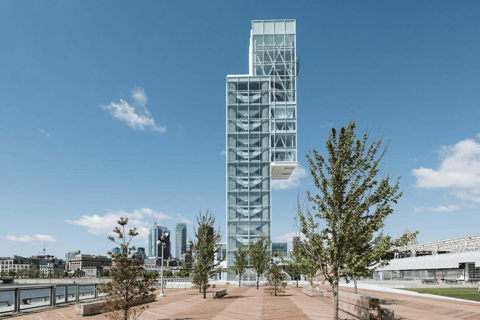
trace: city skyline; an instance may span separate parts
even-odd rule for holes
[[[304,155],[313,148],[325,155],[325,142],[332,126],[338,128],[355,119],[360,136],[364,131],[391,141],[381,173],[389,171],[392,177],[402,176],[400,186],[404,194],[386,221],[385,233],[397,238],[406,229],[420,232],[417,237],[420,243],[477,234],[476,225],[480,200],[480,94],[478,87],[480,70],[479,3],[446,1],[434,5],[409,1],[394,4],[377,1],[365,3],[305,3],[293,6],[287,1],[202,4],[191,1],[187,7],[176,3],[140,2],[25,2],[8,0],[0,2],[0,40],[6,49],[0,52],[0,186],[0,256],[33,256],[46,247],[46,253],[62,258],[71,250],[104,256],[115,245],[107,239],[120,217],[129,217],[129,227],[138,227],[139,235],[132,245],[147,248],[148,230],[156,222],[174,230],[176,223],[187,223],[187,239],[192,239],[197,213],[209,209],[216,215],[215,231],[219,227],[226,243],[226,174],[225,80],[226,74],[245,74],[248,69],[248,39],[252,20],[295,19],[297,28],[297,55],[301,58],[298,85],[298,166],[289,181],[272,181],[272,242],[290,242],[294,231],[295,202],[298,194],[303,198],[307,189],[315,192]]]

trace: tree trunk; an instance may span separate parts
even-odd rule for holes
[[[335,280],[334,283],[334,293],[333,291],[334,297],[334,320],[338,320],[338,280]]]
[[[203,288],[203,299],[206,299],[206,285],[204,285]]]
[[[352,279],[354,280],[354,293],[357,294],[357,282],[356,278]]]
[[[259,288],[259,276],[257,273],[257,291]]]
[[[296,280],[296,286],[298,289],[298,277]]]

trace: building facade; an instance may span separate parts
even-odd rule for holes
[[[155,223],[153,227],[149,232],[148,243],[148,257],[160,257],[161,259],[162,253],[161,244],[156,243],[165,232],[169,234],[163,242],[167,245],[163,250],[163,260],[170,258],[171,252],[170,231],[164,226],[159,226]]]
[[[183,255],[186,253],[187,237],[187,224],[183,223],[177,223],[176,228],[176,235],[175,233],[176,239],[175,238],[176,245],[175,250],[176,254],[175,256],[178,260],[182,260],[184,259]]]
[[[469,236],[418,244],[416,238],[405,246],[396,249],[395,259],[391,260],[388,266],[380,268],[376,268],[373,274],[373,278],[377,280],[421,280],[450,282],[469,281],[480,281],[480,234]],[[411,234],[407,229],[404,234]]]
[[[69,259],[74,257],[76,254],[80,254],[81,252],[81,250],[78,250],[74,251],[69,251],[69,252],[65,254],[65,264],[68,265]]]
[[[297,134],[296,77],[298,73],[298,58],[296,54],[296,20],[272,20],[268,21],[252,21],[249,54],[249,75],[227,75],[227,117],[226,121],[227,133],[227,209],[227,267],[232,266],[235,251],[237,247],[246,245],[262,234],[271,236],[271,180],[287,180],[297,165]]]
[[[112,260],[106,256],[94,255],[82,254],[78,254],[69,259],[68,269],[73,271],[78,270],[83,271],[87,268],[100,267],[110,267],[112,264]]]

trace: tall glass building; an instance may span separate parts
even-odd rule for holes
[[[248,244],[262,234],[271,235],[271,180],[287,180],[297,165],[297,138],[296,77],[298,73],[298,58],[296,54],[296,20],[271,20],[267,21],[252,21],[249,54],[249,75],[227,75],[227,104],[227,222],[227,267],[232,266],[235,248]]]
[[[176,226],[176,235],[175,233],[176,239],[175,238],[176,245],[175,250],[176,254],[176,258],[180,260],[184,260],[182,255],[186,253],[187,237],[187,224],[183,223],[177,223]]]
[[[158,226],[155,222],[153,228],[149,230],[148,243],[148,257],[157,257],[161,258],[162,254],[162,249],[160,244],[157,244],[157,242],[164,233],[169,233],[168,237],[166,238],[164,242],[166,246],[163,250],[163,258],[166,259],[170,258],[171,249],[170,236],[170,231],[164,226]]]

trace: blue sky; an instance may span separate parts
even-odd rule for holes
[[[301,58],[298,79],[298,150],[300,167],[293,180],[272,193],[272,240],[288,239],[293,227],[294,206],[297,194],[313,188],[304,156],[313,147],[325,154],[325,142],[332,126],[340,127],[355,119],[360,134],[368,130],[391,141],[383,166],[394,176],[402,175],[401,184],[404,194],[386,222],[385,233],[397,237],[406,229],[419,231],[419,243],[478,233],[480,192],[480,3],[473,1],[396,1],[241,1],[1,1],[0,6],[0,256],[38,254],[46,240],[47,252],[62,257],[66,251],[81,249],[83,253],[104,254],[113,246],[106,238],[118,216],[128,216],[142,232],[136,246],[144,246],[145,230],[156,221],[174,229],[176,222],[193,222],[199,211],[213,210],[225,237],[225,112],[225,82],[227,74],[248,73],[248,48],[251,20],[274,19],[297,19],[297,53]]]

